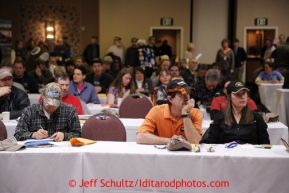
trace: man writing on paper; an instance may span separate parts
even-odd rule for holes
[[[170,140],[173,135],[180,135],[187,139],[191,143],[197,143],[201,140],[202,132],[202,112],[198,109],[194,108],[195,104],[194,98],[190,100],[189,93],[190,87],[182,80],[172,80],[167,87],[167,98],[168,104],[165,104],[153,107],[147,115],[144,121],[140,127],[137,133],[136,140],[138,144],[167,144]]]
[[[48,137],[53,139],[58,142],[61,141],[68,140],[75,137],[81,137],[81,129],[76,109],[72,106],[61,102],[62,94],[62,90],[60,85],[56,83],[48,83],[45,87],[42,95],[43,99],[40,103],[34,104],[24,109],[21,116],[15,131],[14,135],[16,139],[22,141],[30,138],[43,139]]]

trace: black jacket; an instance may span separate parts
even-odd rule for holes
[[[1,109],[0,108],[1,113],[5,111],[9,111],[10,113],[10,119],[17,119],[21,114],[23,109],[30,105],[30,101],[27,94],[23,91],[13,86],[12,85],[12,90],[10,94],[6,97],[4,96],[0,97],[0,101]]]
[[[14,77],[13,81],[18,83],[22,85],[25,88],[26,92],[31,93],[39,93],[39,87],[37,82],[34,78],[27,74],[23,74],[25,75],[21,78],[20,79],[15,76],[15,74],[12,76]]]
[[[145,88],[147,84],[147,88],[150,93],[146,93],[149,94],[153,92],[152,88],[153,90],[152,82],[150,78],[144,78],[143,82],[142,83],[142,87],[140,88]],[[134,79],[135,88],[138,89],[140,89],[137,84],[136,79]]]
[[[94,57],[95,58],[99,58],[99,49],[100,49],[98,44],[94,45],[90,44],[88,45],[87,45],[83,53],[83,56],[87,64],[89,64],[91,66],[93,62]],[[95,47],[96,55],[97,56],[93,57],[93,47]]]
[[[210,126],[208,135],[206,139],[203,138],[200,142],[201,143],[216,144],[221,144],[228,143],[234,141],[235,141],[240,144],[246,144],[244,143],[255,144],[270,144],[269,136],[267,130],[267,125],[264,121],[262,117],[258,113],[254,113],[254,120],[252,123],[248,124],[238,124],[235,122],[233,126],[231,128],[223,122],[224,120],[224,116],[223,112],[219,112],[215,117],[213,121]]]
[[[94,86],[101,86],[102,88],[100,92],[98,93],[106,93],[108,88],[113,81],[113,80],[112,76],[106,73],[103,73],[101,77],[100,77],[98,82],[94,82],[94,73],[91,73],[86,76],[85,81],[88,82]]]
[[[235,52],[234,47],[232,50],[234,51],[235,59],[235,66],[233,67],[237,68],[243,66],[244,61],[248,60],[247,59],[247,55],[245,51],[242,47],[238,47],[237,50],[237,55]]]

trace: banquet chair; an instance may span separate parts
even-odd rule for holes
[[[104,113],[99,113],[90,117],[84,124],[82,128],[82,136],[85,138],[93,140],[102,141],[121,141],[125,142],[126,140],[126,131],[124,126],[120,120],[116,117],[110,114]]]
[[[145,118],[145,117],[153,106],[153,105],[149,98],[146,96],[142,94],[132,94],[123,99],[123,100],[119,108],[119,114],[121,118]]]
[[[2,121],[0,121],[0,141],[1,141],[5,139],[7,139],[7,132],[6,127]]]

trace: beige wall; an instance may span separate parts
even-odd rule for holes
[[[98,0],[51,0],[47,1],[31,0],[1,0],[0,13],[0,19],[12,20],[12,36],[13,42],[19,38],[19,16],[18,12],[20,3],[24,4],[53,5],[79,5],[80,7],[81,17],[80,26],[86,27],[84,28],[86,29],[81,31],[80,46],[80,52],[82,53],[84,48],[90,41],[92,35],[99,35],[99,7]]]
[[[184,42],[183,46],[185,49],[186,42],[189,42],[189,38],[190,32],[189,28],[190,26],[190,0],[148,0],[144,1],[134,0],[99,0],[100,12],[100,23],[99,27],[100,33],[100,54],[101,56],[105,55],[109,47],[113,42],[113,37],[120,36],[122,39],[123,44],[126,48],[130,46],[130,41],[132,37],[140,38],[147,40],[150,35],[150,26],[160,26],[160,19],[164,17],[170,17],[174,19],[174,23],[173,27],[183,27],[184,31]]]
[[[206,63],[210,64],[214,62],[216,57],[217,50],[221,48],[221,43],[222,39],[227,38],[228,14],[228,0],[217,0],[219,1],[211,0],[194,0],[193,37],[193,42],[195,45],[195,52],[194,50],[195,55],[202,53],[202,57],[200,59],[200,63]]]
[[[276,34],[276,38],[280,34],[284,34],[289,37],[289,27],[288,23],[289,13],[288,9],[289,7],[289,0],[240,0],[238,1],[237,18],[237,22],[236,37],[238,37],[242,46],[244,43],[244,27],[254,27],[254,18],[260,18],[264,17],[268,18],[268,27],[278,27],[278,34]]]

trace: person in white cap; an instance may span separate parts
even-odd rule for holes
[[[25,92],[14,86],[13,85],[13,77],[9,70],[5,69],[0,69],[0,108],[0,118],[2,121],[2,112],[7,111],[11,112],[10,113],[10,119],[14,119],[18,118],[21,114],[23,109],[30,105],[30,102],[28,96]]]
[[[56,83],[50,83],[45,86],[42,96],[43,100],[39,103],[33,104],[25,109],[23,111],[17,126],[16,127],[14,136],[18,140],[25,140],[29,138],[42,139],[47,138],[51,138],[58,142],[60,141],[69,140],[75,137],[81,137],[81,129],[79,119],[77,113],[76,108],[70,105],[61,102],[62,95],[62,90],[60,85]]]

